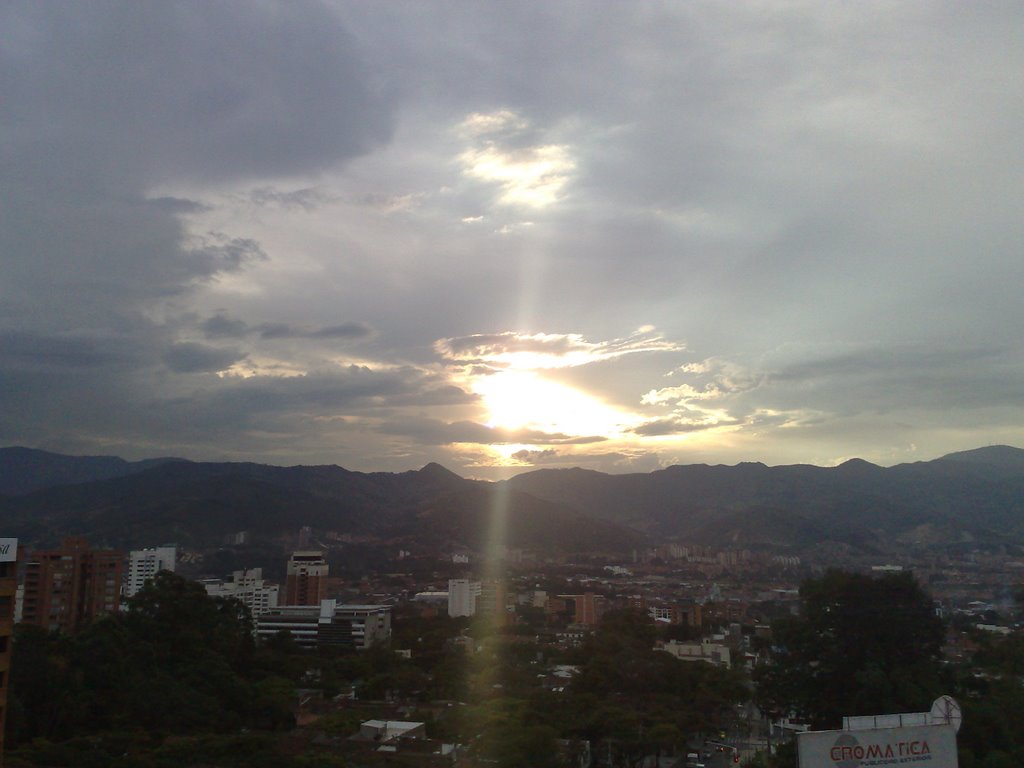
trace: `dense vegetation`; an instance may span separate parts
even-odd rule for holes
[[[960,768],[1008,768],[1024,764],[1024,636],[994,637],[978,630],[968,621],[961,627],[981,649],[963,665],[943,661],[940,652],[946,626],[934,616],[931,599],[908,573],[877,578],[830,570],[822,578],[806,580],[801,588],[802,615],[773,623],[773,651],[770,662],[755,670],[756,697],[762,709],[777,714],[792,712],[807,717],[815,728],[839,728],[844,715],[876,714],[929,711],[931,703],[939,694],[951,693],[963,707],[963,724],[958,736]],[[783,746],[770,764],[779,768],[795,768],[795,751],[792,744]]]
[[[236,601],[209,598],[201,585],[163,571],[130,601],[132,611],[100,620],[74,635],[62,635],[19,624],[13,651],[7,745],[45,764],[101,764],[127,753],[159,746],[168,734],[235,733],[244,728],[274,729],[291,727],[292,719],[288,706],[292,683],[277,676],[269,653],[254,648],[249,613]]]
[[[535,682],[544,652],[531,642],[511,642],[509,636],[486,637],[474,664],[469,686],[468,732],[485,734],[473,749],[500,766],[544,765],[537,755],[548,754],[548,761],[558,758],[553,739],[567,740],[569,750],[587,740],[594,751],[617,765],[633,765],[646,755],[679,751],[689,736],[716,731],[735,718],[735,705],[749,697],[749,691],[738,674],[706,664],[685,663],[654,649],[655,627],[646,615],[632,610],[606,613],[599,629],[579,647],[560,654],[556,660],[579,670],[562,685],[539,689]]]
[[[294,723],[291,707],[297,687],[315,689],[327,697],[354,691],[358,701],[402,700],[424,708],[416,715],[428,722],[428,735],[470,745],[471,754],[505,765],[558,765],[586,739],[621,765],[660,750],[674,750],[694,731],[716,729],[749,694],[738,675],[706,665],[684,663],[652,649],[656,630],[644,614],[608,613],[602,628],[578,648],[562,651],[538,644],[533,636],[456,619],[404,617],[396,621],[395,646],[415,649],[410,661],[383,647],[362,653],[340,651],[313,653],[300,650],[285,635],[260,647],[253,643],[250,618],[238,602],[209,598],[200,585],[164,572],[131,600],[131,611],[104,619],[69,637],[19,625],[15,644],[8,733],[9,765],[149,767],[193,764],[301,766],[345,764],[340,756],[284,747]],[[374,714],[373,706],[354,704],[322,717],[315,729],[331,736],[347,737]],[[543,672],[556,662],[573,666],[579,673],[555,686],[546,685]],[[428,704],[440,700],[465,702],[435,717]],[[469,643],[450,642],[462,634]]]
[[[704,664],[685,663],[652,648],[663,630],[638,611],[612,611],[578,647],[562,649],[541,640],[543,612],[524,610],[519,626],[497,629],[485,622],[398,613],[392,647],[412,649],[411,659],[383,647],[360,653],[336,650],[302,651],[285,635],[259,646],[253,642],[250,617],[238,602],[209,598],[200,585],[164,572],[132,599],[130,612],[102,619],[69,637],[19,625],[14,646],[7,729],[8,765],[164,768],[181,765],[315,767],[373,765],[383,758],[359,751],[348,739],[362,722],[399,703],[409,718],[427,722],[427,736],[468,746],[469,755],[499,767],[575,765],[586,744],[603,765],[634,766],[648,755],[683,753],[690,738],[741,725],[736,705],[754,698],[768,713],[802,713],[818,727],[838,728],[842,715],[926,710],[939,693],[951,693],[964,705],[965,719],[959,738],[962,768],[997,768],[1024,763],[1024,639],[1016,635],[998,639],[971,630],[980,649],[969,665],[944,664],[938,656],[944,627],[932,614],[930,597],[906,574],[878,579],[834,571],[802,584],[802,616],[780,620],[752,686],[742,674]],[[294,709],[298,689],[307,689],[326,702],[341,693],[355,700],[325,707],[315,724],[296,731]],[[796,764],[792,745],[784,745],[773,759],[758,758],[754,765],[790,768]],[[400,754],[386,761],[404,765]]]
[[[931,600],[909,573],[890,575],[880,578],[831,570],[819,579],[808,580],[801,586],[801,616],[777,621],[773,626],[773,663],[758,670],[757,678],[760,701],[765,709],[779,713],[794,712],[807,719],[815,729],[841,728],[843,716],[918,711],[927,711],[941,689],[939,672],[943,625],[935,615]]]

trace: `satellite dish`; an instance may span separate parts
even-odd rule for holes
[[[929,716],[930,722],[937,725],[946,724],[953,726],[955,732],[959,731],[962,720],[962,711],[960,706],[950,695],[944,695],[935,700],[930,711]]]

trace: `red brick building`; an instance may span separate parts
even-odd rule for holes
[[[101,615],[117,613],[120,607],[120,595],[125,554],[119,550],[92,550],[85,537],[69,537],[64,539],[59,549],[33,552],[26,557],[22,622],[57,631],[72,633]]]
[[[318,606],[322,600],[326,598],[326,590],[329,568],[323,553],[319,551],[299,551],[293,553],[287,565],[284,606]]]
[[[4,735],[7,704],[7,692],[9,683],[15,596],[17,582],[18,546],[17,539],[0,539],[0,767],[3,763]]]

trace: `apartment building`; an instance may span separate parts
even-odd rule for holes
[[[261,568],[233,571],[231,582],[218,579],[206,579],[201,582],[209,595],[213,597],[225,597],[237,599],[247,607],[254,619],[272,608],[277,608],[280,588],[277,584],[269,584],[264,581]]]
[[[0,767],[3,762],[4,737],[7,703],[7,694],[9,682],[15,599],[17,584],[18,539],[0,538]]]
[[[295,551],[287,563],[285,590],[285,605],[294,606],[318,606],[326,596],[326,584],[329,568],[323,552],[317,551]]]
[[[477,600],[481,593],[481,582],[465,579],[450,579],[448,585],[448,615],[454,617],[474,616],[476,612]]]
[[[123,592],[126,599],[134,596],[144,585],[147,580],[155,577],[158,572],[165,570],[173,572],[175,568],[176,558],[176,545],[165,545],[160,547],[131,551],[129,555],[128,570]]]
[[[22,611],[22,622],[57,631],[72,632],[104,614],[117,613],[119,609],[124,557],[124,552],[106,549],[93,550],[85,537],[68,537],[63,540],[60,549],[32,552],[26,557]]]

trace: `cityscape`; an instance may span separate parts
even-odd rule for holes
[[[412,535],[292,524],[290,508],[279,530],[230,530],[239,510],[223,507],[215,515],[185,486],[163,497],[184,520],[191,504],[207,518],[207,540],[118,549],[78,528],[86,518],[101,532],[104,513],[123,519],[118,509],[102,509],[48,523],[49,547],[7,537],[3,592],[7,594],[6,653],[8,704],[18,701],[7,729],[11,765],[56,765],[115,759],[96,742],[84,747],[82,729],[106,732],[105,715],[56,728],[26,714],[24,684],[43,691],[56,680],[20,666],[19,646],[33,638],[82,638],[124,621],[124,633],[144,614],[177,646],[175,623],[211,610],[232,615],[247,651],[267,656],[246,673],[276,685],[264,747],[278,764],[377,765],[792,766],[798,737],[826,734],[857,717],[927,718],[930,705],[948,695],[967,724],[959,742],[960,766],[993,753],[980,733],[997,726],[984,702],[1012,666],[1024,629],[1024,543],[1016,536],[905,540],[895,549],[807,546],[669,541],[638,534],[632,539],[604,539],[607,549],[580,548],[582,529],[565,528],[557,549],[507,545],[488,533],[471,546],[448,535],[448,545],[418,527]],[[904,644],[922,643],[922,658],[895,665],[932,663],[910,694],[852,692],[836,699],[843,721],[774,681],[792,651],[784,638],[810,616],[818,589],[866,618],[856,625],[895,658]],[[57,492],[71,508],[109,504],[96,490],[107,489],[133,503],[122,489],[160,481],[164,473],[217,473],[221,484],[246,465],[123,466],[122,476],[68,484],[44,468],[88,459],[2,448],[0,458],[20,470],[31,454],[39,489],[7,500],[11,529],[34,530],[19,505]],[[1024,451],[1002,446],[942,458],[942,471],[969,471],[976,480],[990,472],[995,487],[1024,482]],[[452,489],[478,484],[428,466],[416,474],[375,477],[382,482],[422,482],[427,505],[458,504]],[[168,743],[144,739],[145,727],[111,741],[142,765],[181,764]],[[543,728],[534,721],[547,707],[566,707],[599,690],[616,703],[613,712],[545,716]],[[210,743],[195,739],[210,727],[164,725],[189,736],[194,760],[211,759]],[[652,668],[615,681],[613,666],[651,664]],[[25,472],[0,471],[0,484],[26,483]],[[242,748],[217,765],[251,765]],[[931,721],[899,720],[900,727],[945,729]],[[889,639],[874,620],[905,625]]]
[[[10,0],[0,9],[0,768],[1017,768],[1024,765],[1024,262],[1024,3],[782,0],[215,0]]]

